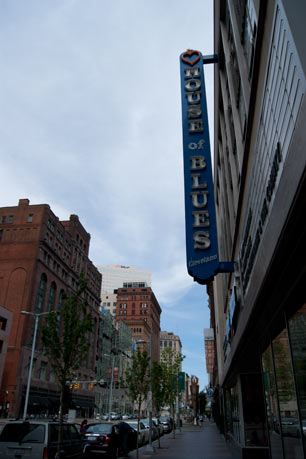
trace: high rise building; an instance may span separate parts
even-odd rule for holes
[[[151,288],[147,286],[143,286],[143,282],[139,284],[135,283],[132,287],[119,288],[117,291],[117,302],[116,321],[123,320],[132,331],[132,335],[136,342],[142,340],[147,342],[141,345],[140,344],[140,349],[146,349],[149,353],[149,348],[150,334],[152,338],[152,359],[156,361],[160,361],[160,319],[161,309],[157,300]]]
[[[174,356],[182,356],[182,346],[181,341],[179,336],[174,334],[173,332],[161,331],[160,334],[160,352],[162,357],[162,351],[168,348],[172,350],[174,352]],[[182,364],[181,363],[180,368],[182,368]]]
[[[105,266],[96,266],[102,275],[102,282],[101,293],[112,293],[116,289],[123,287],[123,283],[140,282],[146,283],[149,286],[151,286],[151,278],[152,276],[150,271],[139,269],[133,267],[118,265],[109,265]]]
[[[101,305],[102,311],[108,311],[111,315],[116,316],[117,297],[117,293],[113,293],[115,289],[122,288],[125,284],[125,287],[132,287],[133,283],[142,284],[142,287],[151,286],[151,272],[133,267],[117,265],[109,265],[105,266],[97,266],[102,275],[101,300]]]
[[[8,412],[9,416],[18,416],[23,413],[33,336],[34,319],[32,315],[22,315],[21,310],[33,313],[48,312],[52,307],[56,309],[61,306],[64,292],[70,294],[76,291],[79,276],[82,271],[88,282],[86,292],[88,307],[94,318],[95,328],[90,336],[90,348],[83,367],[78,372],[76,379],[87,381],[95,379],[96,347],[99,324],[99,311],[101,280],[101,275],[88,257],[89,252],[90,236],[80,222],[78,216],[72,214],[68,221],[60,221],[47,204],[30,205],[29,199],[20,199],[18,206],[0,208],[0,305],[12,312],[13,316],[3,374],[0,396],[0,403]],[[40,333],[38,328],[34,357],[28,410],[28,414],[49,413],[58,413],[59,393],[52,367],[43,353]],[[75,406],[83,415],[93,411],[95,404],[95,398],[89,384],[81,384],[79,389],[72,394]],[[41,317],[39,325],[44,321]]]
[[[295,0],[214,0],[214,52],[220,57],[215,69],[214,180],[220,260],[235,261],[235,272],[217,275],[213,284],[214,316],[214,333],[217,352],[213,412],[218,423],[241,449],[243,457],[289,457],[293,459],[306,457],[306,444],[302,429],[306,422],[306,374],[305,369],[306,353],[305,260],[302,254],[306,253],[305,231],[306,155],[306,119],[305,80],[306,62],[305,31],[306,3]]]

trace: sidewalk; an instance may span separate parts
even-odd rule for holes
[[[241,455],[237,455],[237,452],[233,451],[230,446],[225,440],[214,423],[210,423],[206,420],[202,427],[187,424],[183,424],[181,432],[175,431],[175,440],[172,432],[160,438],[161,449],[158,448],[158,441],[154,441],[153,445],[156,449],[156,454],[150,454],[146,452],[146,445],[139,450],[139,458],[155,457],[159,459],[180,458],[191,459],[241,459]],[[132,459],[136,458],[136,451],[131,451],[128,456]]]

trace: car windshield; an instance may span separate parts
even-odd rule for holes
[[[37,443],[43,443],[45,436],[45,426],[41,424],[35,424],[23,423],[13,424],[8,423],[4,427],[0,435],[0,442],[12,442],[16,443],[17,442],[22,443],[26,442]]]
[[[93,425],[88,425],[86,429],[86,434],[90,433],[103,434],[108,434],[112,432],[112,424],[95,424]]]

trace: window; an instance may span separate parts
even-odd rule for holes
[[[33,214],[29,214],[27,220],[27,222],[31,223],[33,220]]]
[[[50,311],[54,309],[54,305],[56,292],[56,286],[55,282],[52,282],[50,289],[48,303],[48,311]]]
[[[40,282],[37,294],[36,303],[36,307],[35,312],[37,313],[41,312],[44,298],[47,280],[47,278],[45,274],[43,273],[41,276]]]
[[[4,341],[0,340],[0,355],[2,352],[3,342]]]
[[[39,372],[39,379],[44,380],[46,379],[46,374],[47,362],[42,361],[41,364],[41,366]]]
[[[127,308],[127,304],[125,303],[120,303],[120,308],[122,309],[126,309]]]
[[[0,231],[0,242],[2,240],[3,230],[2,228]]]
[[[11,214],[8,218],[8,223],[11,224],[13,223],[13,217]]]
[[[5,331],[7,324],[7,319],[3,317],[0,317],[0,330],[1,330]]]
[[[55,382],[55,372],[53,368],[50,370],[49,379],[50,382]]]
[[[1,219],[1,223],[4,224],[6,223],[6,216],[2,216]]]

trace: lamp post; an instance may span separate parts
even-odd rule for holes
[[[155,449],[152,444],[152,335],[150,332],[150,337],[149,341],[145,340],[137,340],[136,343],[137,344],[149,343],[150,347],[149,348],[149,359],[150,357],[149,364],[150,373],[149,388],[148,397],[149,419],[149,442],[146,449],[148,453],[155,453]]]
[[[21,314],[26,315],[30,315],[34,316],[35,320],[35,324],[34,331],[32,346],[30,364],[27,383],[26,394],[24,408],[23,419],[25,420],[27,415],[28,401],[29,397],[30,387],[32,372],[33,361],[35,348],[37,332],[38,324],[40,316],[46,315],[50,313],[51,312],[34,313],[27,311],[20,311]]]

